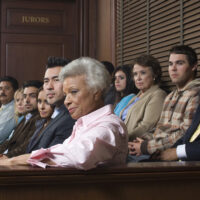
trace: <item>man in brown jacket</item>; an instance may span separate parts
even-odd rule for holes
[[[35,80],[33,81],[28,81],[23,85],[24,93],[24,99],[26,114],[24,118],[18,125],[14,131],[13,134],[10,139],[6,141],[2,144],[0,146],[0,150],[1,158],[11,157],[20,155],[25,153],[30,137],[32,136],[35,130],[35,123],[38,118],[39,120],[39,116],[37,108],[37,103],[38,89],[44,84],[40,81]]]

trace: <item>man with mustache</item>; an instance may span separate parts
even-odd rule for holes
[[[34,135],[32,137],[27,148],[26,153],[29,153],[35,150],[42,148],[47,148],[57,144],[61,143],[67,138],[71,135],[72,129],[75,122],[71,117],[69,113],[64,104],[64,100],[63,85],[61,81],[60,81],[58,77],[60,72],[62,68],[70,62],[70,61],[64,58],[56,57],[49,57],[47,62],[46,71],[44,77],[44,83],[43,87],[45,92],[47,96],[47,100],[50,105],[55,106],[54,111],[51,117],[50,121],[44,129],[38,133],[38,131],[36,131]]]
[[[23,93],[24,99],[24,104],[26,112],[25,117],[22,121],[18,124],[9,140],[7,140],[3,143],[0,146],[0,152],[1,156],[0,158],[4,158],[11,157],[23,154],[25,153],[28,143],[35,130],[35,123],[39,118],[38,110],[37,109],[37,97],[39,88],[42,86],[43,82],[35,80],[31,81],[28,81],[23,84],[23,89],[24,89]]]
[[[1,78],[0,79],[0,100],[1,104],[0,113],[0,144],[2,144],[9,136],[17,124],[16,123],[14,109],[14,94],[15,92],[18,88],[18,81],[14,78],[10,76],[5,76]]]

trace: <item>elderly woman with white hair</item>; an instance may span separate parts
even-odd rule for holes
[[[64,103],[72,117],[72,118],[77,120],[74,126],[71,136],[61,144],[58,144],[47,149],[40,149],[31,153],[9,159],[1,160],[0,165],[19,165],[30,164],[34,166],[47,167],[45,166],[64,167],[69,167],[87,170],[102,165],[110,165],[123,164],[125,163],[128,149],[127,146],[128,139],[127,132],[125,125],[117,116],[113,114],[112,107],[109,105],[104,106],[104,96],[109,84],[109,75],[106,69],[101,63],[94,59],[86,57],[82,57],[73,61],[64,67],[61,72],[59,77],[63,84],[63,90],[66,97]]]

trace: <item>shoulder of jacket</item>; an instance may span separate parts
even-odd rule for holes
[[[157,97],[166,97],[167,95],[167,93],[163,90],[160,88],[158,88],[150,94],[150,96]]]
[[[187,94],[191,96],[200,96],[200,86],[196,87],[194,87],[196,86],[192,87],[184,91],[183,93]]]

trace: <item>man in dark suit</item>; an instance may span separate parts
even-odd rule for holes
[[[173,147],[161,152],[160,159],[163,160],[168,161],[181,160],[196,161],[200,161],[200,104],[197,109],[191,125],[186,132],[184,136],[177,141]]]
[[[37,108],[37,103],[38,89],[44,84],[40,81],[33,80],[35,81],[27,81],[23,86],[24,91],[23,92],[24,100],[24,104],[26,112],[25,118],[18,124],[11,137],[11,138],[0,145],[0,150],[1,158],[12,157],[20,155],[25,153],[29,140],[33,134],[35,130],[35,124],[36,120],[38,120],[39,116]]]
[[[44,77],[44,83],[43,87],[46,94],[48,103],[55,106],[54,112],[53,113],[51,117],[52,118],[51,120],[45,128],[40,132],[36,131],[32,137],[27,148],[26,153],[29,153],[35,150],[42,148],[47,148],[56,144],[61,143],[67,138],[71,135],[72,129],[75,122],[71,117],[68,111],[64,105],[64,100],[63,87],[61,82],[60,82],[58,77],[62,67],[69,63],[69,60],[63,58],[55,57],[49,57],[48,60],[47,64],[47,68]]]
[[[115,88],[113,84],[111,83],[111,84],[108,89],[105,95],[104,104],[106,105],[110,104],[114,104],[115,102]],[[111,82],[112,82],[112,75],[114,71],[115,68],[114,67],[112,63],[108,61],[101,61],[102,65],[103,63],[105,67],[108,71],[110,75]]]

